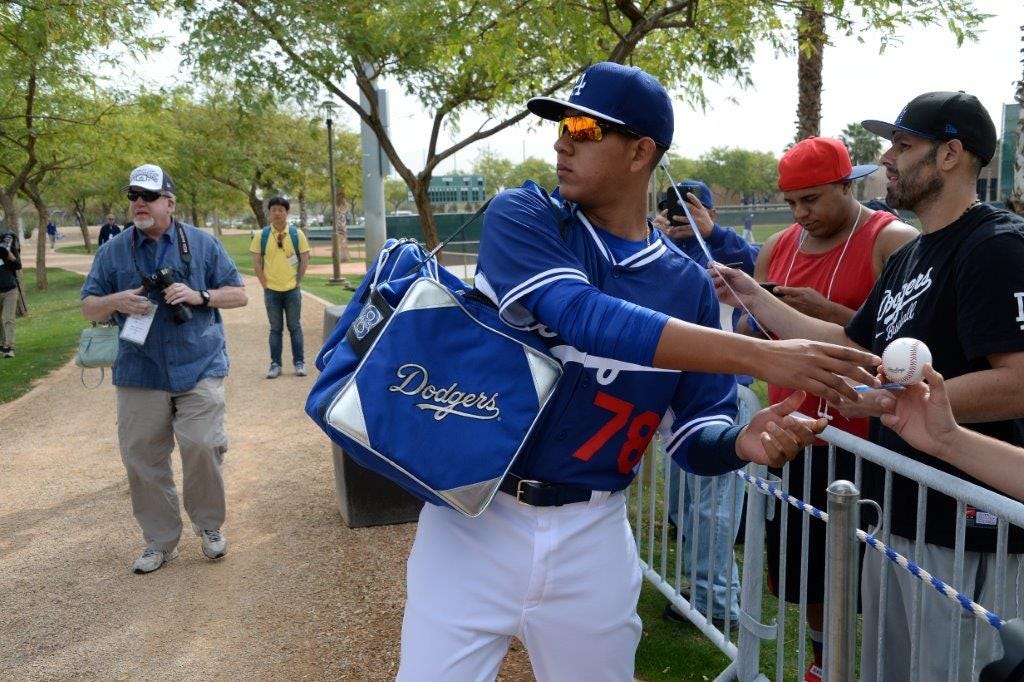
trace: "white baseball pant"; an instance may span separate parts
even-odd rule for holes
[[[591,501],[556,507],[530,507],[500,492],[482,516],[470,519],[446,508],[424,504],[407,570],[408,595],[402,631],[400,682],[453,682],[494,680],[513,634],[525,644],[538,681],[632,681],[635,652],[641,636],[641,621],[636,612],[642,577],[622,493],[594,493]]]

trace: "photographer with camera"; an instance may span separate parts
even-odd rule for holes
[[[113,318],[121,329],[118,353],[113,369],[113,382],[116,387],[118,436],[122,459],[127,471],[133,511],[148,546],[132,566],[136,573],[150,573],[177,556],[182,524],[169,456],[177,440],[182,462],[185,507],[206,556],[215,560],[227,554],[227,541],[220,530],[226,514],[222,462],[228,443],[224,422],[224,378],[229,370],[220,309],[245,306],[247,298],[241,277],[220,241],[208,234],[173,218],[175,201],[173,181],[161,167],[147,164],[134,169],[125,188],[135,226],[99,251],[81,292],[83,316],[98,323]]]
[[[19,297],[19,283],[17,277],[17,271],[21,269],[20,251],[17,234],[0,227],[0,355],[5,358],[14,358],[15,319]]]

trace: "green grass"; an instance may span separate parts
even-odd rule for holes
[[[35,269],[24,269],[22,273],[22,282],[29,310],[28,316],[15,320],[16,357],[12,359],[0,359],[0,403],[6,403],[28,392],[34,382],[65,363],[74,356],[80,331],[87,325],[80,312],[79,295],[84,276],[60,269],[47,269],[48,287],[47,291],[37,291],[35,284]]]
[[[643,633],[636,657],[636,677],[645,682],[659,682],[673,680],[712,680],[729,664],[729,659],[691,624],[667,622],[661,618],[667,599],[645,579],[637,609],[643,621]],[[802,671],[797,675],[797,641],[800,619],[797,604],[787,604],[784,613],[785,623],[783,665],[783,680],[802,680]],[[676,558],[676,546],[670,529],[668,547],[661,545],[663,497],[663,484],[659,476],[655,500],[654,556],[652,566],[660,571],[662,553],[666,555],[668,578],[672,579]],[[764,641],[761,647],[760,670],[773,680],[776,668],[777,645],[772,641]],[[762,592],[762,622],[770,624],[778,620],[778,600],[768,591],[765,579]],[[646,491],[643,503],[643,531],[647,529],[650,493]],[[630,523],[635,523],[636,489],[634,485],[629,506]],[[751,387],[766,405],[765,384],[759,381]],[[642,535],[641,558],[647,561],[649,546]],[[743,546],[736,545],[735,554],[742,572]],[[809,639],[805,646],[805,664],[810,662],[812,654]],[[738,644],[738,634],[734,633],[732,637],[733,644]]]

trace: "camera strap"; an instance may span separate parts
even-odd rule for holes
[[[191,272],[190,264],[191,260],[191,250],[189,245],[184,227],[178,220],[172,218],[172,228],[177,231],[179,256],[185,270],[184,275],[186,281],[189,277]],[[133,264],[141,279],[145,281],[146,276],[139,266],[136,254],[136,235],[141,232],[137,226],[133,226],[134,228],[130,238],[130,245]],[[157,270],[162,263],[162,257],[157,264]]]

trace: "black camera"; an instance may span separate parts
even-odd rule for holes
[[[163,267],[142,279],[142,286],[145,291],[154,293],[161,292],[169,286],[175,283],[173,270],[168,267]],[[192,319],[192,311],[190,307],[182,302],[171,306],[174,322],[177,324],[182,324]]]

